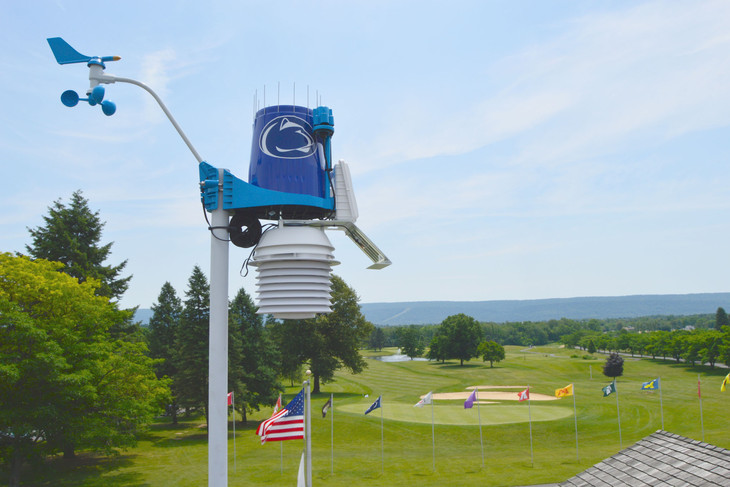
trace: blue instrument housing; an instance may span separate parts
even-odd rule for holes
[[[332,168],[330,153],[330,140],[334,132],[334,121],[331,109],[322,106],[315,109],[292,105],[280,105],[263,108],[255,114],[248,183],[236,177],[228,170],[223,170],[223,182],[218,181],[218,169],[204,162],[200,164],[201,195],[208,210],[217,208],[216,194],[219,183],[223,185],[223,209],[238,210],[262,219],[318,219],[330,217],[336,209],[330,177]]]

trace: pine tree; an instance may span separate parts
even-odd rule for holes
[[[166,377],[175,378],[177,370],[175,359],[175,340],[180,324],[182,313],[182,304],[170,282],[165,282],[162,287],[156,303],[152,305],[153,314],[149,321],[148,338],[149,353],[151,358],[160,360],[156,367],[156,374],[158,378]],[[173,424],[177,424],[177,413],[178,407],[176,393],[173,386],[172,395],[172,400],[168,411],[172,418]]]
[[[126,260],[116,266],[104,265],[111,252],[112,242],[101,245],[102,231],[105,224],[99,219],[99,212],[92,212],[81,191],[73,192],[69,205],[65,205],[60,198],[48,208],[49,214],[43,217],[45,224],[34,229],[28,228],[32,241],[32,245],[26,245],[26,251],[33,258],[60,262],[65,266],[60,270],[78,279],[82,283],[91,278],[100,280],[101,284],[97,291],[98,295],[118,300],[128,288],[131,277],[119,277],[126,265]]]
[[[278,372],[280,361],[280,354],[264,325],[261,315],[256,314],[257,309],[251,298],[242,287],[231,303],[229,311],[229,366],[228,373],[230,390],[234,391],[236,409],[241,412],[244,424],[247,419],[247,413],[259,410],[261,405],[270,405],[274,403],[278,394],[283,388],[278,379]]]
[[[615,378],[623,375],[623,368],[624,360],[618,353],[612,352],[607,358],[603,368],[603,374],[608,377]]]
[[[208,416],[207,402],[208,394],[209,320],[209,284],[200,267],[196,265],[188,281],[188,288],[185,294],[184,306],[175,342],[174,363],[177,371],[173,381],[180,405],[188,409],[204,409],[207,422]]]
[[[718,307],[716,314],[715,326],[716,330],[722,331],[722,326],[730,326],[730,319],[723,307]]]

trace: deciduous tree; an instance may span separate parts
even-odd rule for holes
[[[78,447],[109,453],[117,448],[134,445],[137,434],[152,418],[167,395],[166,383],[155,378],[153,365],[144,343],[115,339],[108,333],[120,312],[107,298],[95,295],[99,282],[94,279],[79,280],[58,271],[63,264],[40,259],[32,260],[0,253],[0,444],[0,453],[16,473],[22,457],[61,451],[71,457]]]
[[[477,349],[482,337],[481,329],[478,322],[473,318],[464,314],[458,314],[447,317],[441,324],[439,328],[439,334],[446,338],[446,351],[448,358],[454,358],[459,359],[462,366],[464,362],[478,356]]]
[[[494,341],[484,341],[479,344],[477,351],[478,355],[482,357],[483,361],[490,361],[490,367],[493,367],[493,362],[498,362],[505,359],[505,351],[503,346]]]
[[[424,349],[423,341],[419,330],[416,326],[412,325],[410,326],[400,327],[398,331],[398,345],[400,346],[402,353],[408,356],[411,360],[416,357],[420,357],[423,353]]]
[[[359,353],[360,344],[372,333],[374,326],[366,320],[360,309],[358,295],[339,276],[333,275],[331,279],[332,287],[332,313],[317,315],[315,319],[301,320],[285,320],[274,322],[271,326],[274,337],[283,355],[283,362],[293,364],[308,364],[313,376],[313,393],[320,392],[320,384],[333,380],[335,371],[343,367],[354,373],[360,372],[368,365]]]

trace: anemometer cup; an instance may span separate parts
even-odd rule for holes
[[[63,92],[61,96],[61,100],[64,105],[68,107],[73,107],[77,105],[79,101],[79,96],[74,90],[68,90]]]
[[[101,104],[101,108],[103,113],[107,116],[109,116],[113,115],[116,111],[116,104],[110,101],[103,101]]]
[[[90,105],[101,104],[103,100],[105,93],[105,89],[102,85],[98,85],[92,89],[88,96]]]

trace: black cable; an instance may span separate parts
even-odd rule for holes
[[[239,272],[240,276],[245,278],[248,274],[249,270],[248,271],[249,264],[252,258],[255,251],[256,250],[261,239],[256,244],[252,249],[247,258],[245,259]],[[262,229],[262,238],[265,233],[272,228],[277,227],[277,224],[270,223],[263,226]],[[245,268],[245,274],[243,272]]]
[[[225,229],[230,231],[230,226],[217,226],[215,227],[211,226],[210,222],[208,218],[207,213],[204,202],[201,199],[201,203],[203,211],[204,217],[208,226],[208,230],[211,231],[211,235],[219,241],[230,242],[230,239],[224,239],[217,236],[212,230],[219,229]]]

